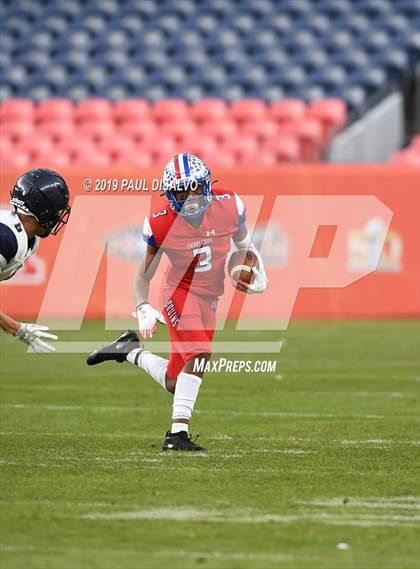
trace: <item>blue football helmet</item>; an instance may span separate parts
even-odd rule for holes
[[[169,202],[170,206],[174,212],[184,217],[192,219],[200,217],[212,201],[211,184],[211,175],[210,171],[204,162],[196,156],[188,153],[176,154],[167,164],[164,169],[162,184],[162,189]],[[199,185],[202,189],[202,194],[190,194],[186,199],[182,200],[177,199],[177,192],[190,189],[194,191]]]

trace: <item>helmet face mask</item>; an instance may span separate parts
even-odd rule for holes
[[[50,230],[49,234],[54,235],[54,236],[66,225],[68,221],[70,216],[71,208],[69,207],[65,210],[64,210],[61,216],[58,220],[55,226]]]
[[[193,219],[199,218],[210,204],[212,200],[211,185],[211,174],[204,162],[197,157],[191,154],[179,154],[169,161],[164,170],[162,188],[174,212],[186,218]],[[184,198],[185,192],[188,192],[187,196]]]
[[[57,172],[45,169],[36,169],[23,174],[17,181],[11,193],[11,198],[10,202],[16,209],[22,213],[33,216],[38,222],[47,232],[43,237],[50,235],[56,235],[67,222],[70,214],[71,209],[69,205],[69,192],[65,181]]]

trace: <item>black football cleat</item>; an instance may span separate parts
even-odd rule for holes
[[[87,365],[95,365],[107,361],[116,361],[120,363],[124,362],[129,352],[137,348],[143,349],[143,346],[139,340],[137,333],[131,330],[128,330],[122,334],[113,342],[107,345],[99,347],[88,356],[87,361]]]
[[[196,444],[192,439],[191,435],[188,435],[186,431],[182,431],[177,433],[172,433],[169,431],[167,431],[165,439],[163,443],[162,449],[165,451],[179,451],[202,452],[206,452],[206,449]]]

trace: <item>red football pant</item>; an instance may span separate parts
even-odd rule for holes
[[[212,341],[216,324],[216,313],[217,299],[213,297],[204,297],[182,288],[176,288],[170,297],[166,295],[163,313],[170,335],[170,354],[167,375],[175,380],[186,362],[201,353],[212,354]]]

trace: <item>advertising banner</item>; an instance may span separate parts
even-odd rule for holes
[[[237,316],[242,309],[241,328],[252,327],[252,322],[263,319],[274,328],[287,324],[291,317],[415,317],[419,308],[419,170],[411,167],[372,165],[286,165],[273,168],[220,170],[212,172],[216,188],[234,191],[241,196],[246,206],[248,227],[254,232],[254,242],[263,255],[270,286],[264,295],[244,295],[233,288],[227,277],[218,312],[222,326],[225,318]],[[127,318],[133,308],[132,284],[138,264],[145,255],[146,245],[142,237],[143,220],[153,208],[169,207],[159,188],[161,170],[156,170],[94,169],[62,171],[71,192],[72,211],[69,223],[58,236],[42,240],[38,251],[13,278],[0,284],[1,303],[3,310],[17,317],[70,319],[77,328],[85,318]],[[8,209],[9,192],[21,171],[4,170],[1,175],[0,205]],[[152,283],[151,301],[159,305],[159,291],[165,272],[164,261]]]

